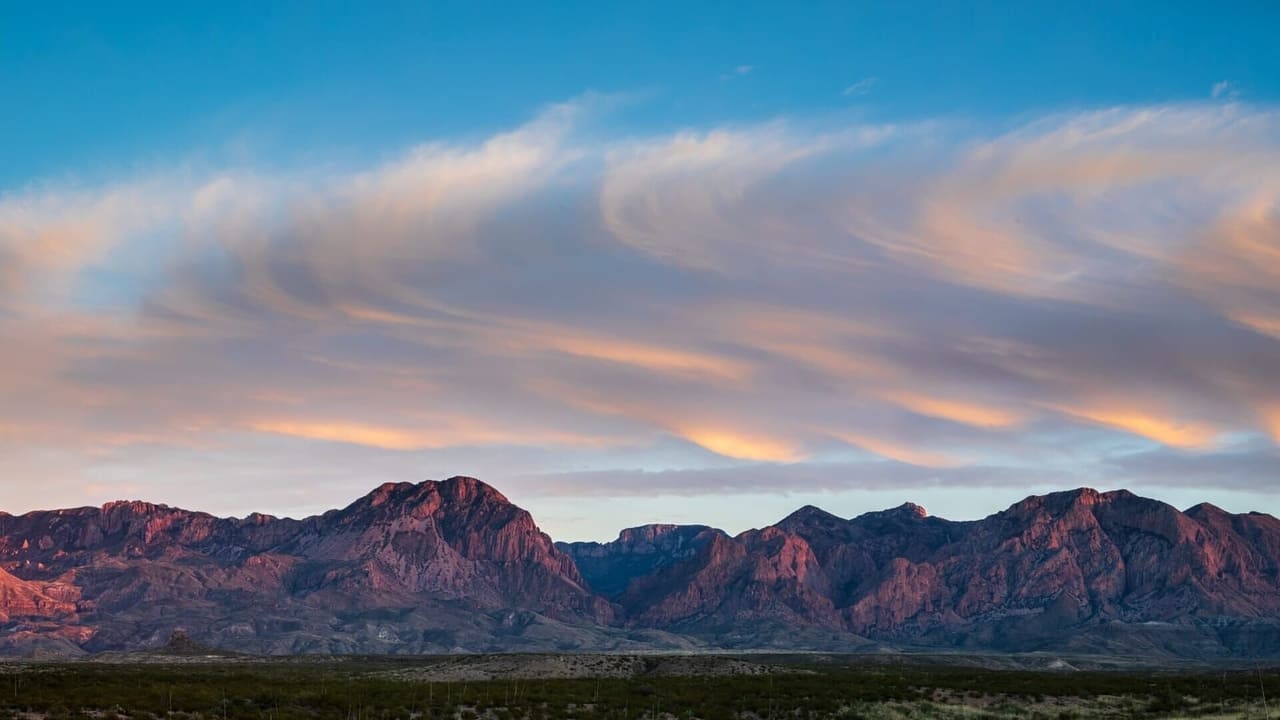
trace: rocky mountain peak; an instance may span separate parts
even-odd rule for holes
[[[911,502],[907,502],[890,511],[896,514],[912,516],[919,519],[923,519],[929,517],[929,512],[922,506]]]
[[[701,525],[685,525],[658,523],[653,523],[620,530],[616,543],[636,548],[643,546],[653,546],[666,544],[670,542],[679,542],[683,538],[690,537],[709,528]]]
[[[871,521],[915,522],[928,518],[929,514],[925,508],[912,502],[907,502],[895,507],[884,510],[867,512],[855,518],[854,522],[861,524],[866,524]]]
[[[846,520],[813,505],[805,505],[788,515],[777,523],[778,527],[789,529],[813,525],[822,525],[827,526],[846,523]]]
[[[137,515],[148,515],[171,510],[170,506],[134,500],[119,500],[107,502],[101,506],[101,511],[104,515],[121,512]]]
[[[1230,517],[1229,513],[1223,509],[1210,503],[1205,502],[1193,506],[1183,511],[1187,516],[1202,520],[1213,518],[1223,518]]]
[[[393,483],[389,482],[381,485],[371,492],[367,497],[370,506],[377,507],[385,504],[389,502],[393,502],[398,498],[402,498],[419,486],[407,482]]]
[[[499,512],[521,512],[501,493],[491,486],[475,478],[457,476],[441,481],[386,483],[382,484],[341,511],[331,511],[326,517],[342,517],[348,523],[364,524],[382,522],[408,517],[426,518],[445,512],[449,514],[465,508],[468,513],[485,506]]]
[[[504,495],[495,488],[473,477],[465,476],[454,476],[437,483],[438,489],[443,496],[455,502],[468,502],[482,499],[502,503],[510,502]]]

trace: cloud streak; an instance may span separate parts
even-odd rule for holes
[[[841,94],[844,96],[861,96],[870,93],[878,80],[876,77],[866,77],[855,82],[845,87]]]

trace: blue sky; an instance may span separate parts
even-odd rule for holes
[[[1083,485],[1130,488],[1184,506],[1207,499],[1230,509],[1280,512],[1274,469],[1280,465],[1280,112],[1280,7],[1273,3],[1034,3],[734,4],[222,3],[0,4],[0,346],[17,349],[0,360],[0,505],[9,511],[137,497],[225,513],[309,514],[344,502],[382,482],[473,474],[498,485],[560,539],[599,538],[643,521],[708,522],[736,530],[773,521],[805,502],[847,515],[913,500],[952,518],[978,517],[1033,492]]]
[[[1280,87],[1280,53],[1274,52],[1280,9],[1268,2],[1212,3],[811,3],[800,9],[789,3],[349,3],[345,2],[184,4],[140,3],[4,3],[0,39],[0,128],[8,146],[0,180],[8,188],[49,176],[97,174],[199,152],[283,163],[391,152],[429,137],[478,136],[522,122],[536,107],[590,92],[640,94],[644,100],[614,122],[638,130],[743,122],[796,114],[855,114],[885,121],[958,115],[979,122],[1002,122],[1025,113],[1103,105],[1203,99],[1222,80],[1253,101],[1274,100]]]

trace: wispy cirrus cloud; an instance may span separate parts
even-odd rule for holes
[[[1211,98],[1216,99],[1224,99],[1233,100],[1238,99],[1240,92],[1231,81],[1223,80],[1213,84],[1210,91]]]
[[[875,77],[865,77],[845,87],[841,93],[844,96],[860,96],[869,94],[879,80]]]
[[[1108,472],[1156,483],[1151,457],[1183,467],[1276,442],[1280,379],[1280,117],[1270,108],[1234,104],[1123,108],[1044,117],[992,137],[945,124],[836,126],[790,121],[611,140],[581,129],[589,109],[572,103],[549,109],[523,127],[472,142],[432,142],[355,170],[178,169],[91,187],[35,186],[0,198],[0,344],[17,350],[0,361],[6,472],[65,477],[66,497],[131,463],[138,476],[179,456],[215,455],[231,465],[270,467],[292,446],[326,449],[326,466],[368,467],[370,453],[412,475],[435,458],[490,479],[576,472],[572,488],[621,466],[679,473],[680,493],[756,492],[767,475],[780,491],[803,476],[826,487],[856,484],[892,467],[884,482],[982,485],[1027,474],[1086,483]],[[47,502],[24,486],[4,500],[18,506]]]

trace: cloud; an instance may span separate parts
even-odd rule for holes
[[[568,354],[593,360],[606,361],[661,373],[688,374],[741,381],[750,371],[746,363],[712,355],[632,342],[594,338],[566,336],[551,338],[549,344],[556,349]]]
[[[363,446],[386,450],[408,451],[470,445],[506,444],[553,445],[596,444],[600,439],[587,436],[578,437],[565,433],[548,432],[535,427],[521,428],[504,428],[464,418],[451,417],[432,421],[418,420],[411,429],[363,424],[341,421],[328,422],[309,419],[300,421],[280,420],[251,421],[248,426],[252,430],[297,438]]]
[[[768,262],[785,255],[789,264],[800,262],[825,263],[841,261],[838,239],[828,236],[829,228],[806,224],[801,206],[808,200],[805,191],[822,176],[805,167],[805,161],[832,161],[833,157],[858,154],[880,146],[899,132],[896,128],[883,126],[861,127],[834,133],[799,136],[777,124],[744,130],[718,130],[705,133],[680,133],[674,137],[622,147],[609,154],[608,165],[600,186],[600,210],[607,230],[613,237],[660,260],[703,270],[727,269],[726,265]],[[790,233],[785,244],[778,242],[783,232]],[[784,206],[788,206],[797,213],[790,216]]]
[[[861,96],[870,93],[872,89],[879,80],[875,77],[867,77],[861,79],[846,87],[841,93],[844,96]]]
[[[325,478],[375,467],[379,479],[490,470],[492,480],[545,476],[574,492],[635,494],[628,481],[695,495],[842,486],[823,473],[845,466],[863,482],[982,487],[1035,479],[1083,485],[1114,476],[1154,482],[1158,462],[1208,474],[1215,457],[1250,485],[1280,438],[1280,256],[1280,117],[1273,108],[1232,103],[1120,108],[1044,116],[991,136],[949,123],[839,126],[810,119],[622,137],[591,127],[591,100],[554,106],[519,127],[483,139],[427,142],[361,168],[173,168],[94,186],[38,184],[0,196],[0,347],[1,452],[8,477],[57,477],[62,488],[131,487],[216,457],[218,468],[260,481],[271,470],[291,489],[306,483],[288,462]],[[43,504],[38,486],[27,482],[5,502]]]
[[[953,399],[932,396],[906,390],[885,392],[885,399],[915,413],[979,427],[1011,427],[1021,424],[1025,419],[1024,414],[1003,408]]]
[[[785,440],[714,427],[686,426],[677,426],[676,433],[681,437],[717,454],[733,459],[766,462],[785,462],[797,460],[803,455],[802,451],[793,444]]]
[[[1221,99],[1236,100],[1239,96],[1239,92],[1232,82],[1224,80],[1213,84],[1210,94],[1211,98],[1216,100]]]
[[[930,468],[950,467],[962,464],[959,460],[942,453],[929,451],[905,442],[897,442],[857,432],[846,432],[835,430],[830,433],[842,441],[881,457],[908,465]]]
[[[1152,413],[1140,409],[1103,407],[1099,408],[1078,408],[1059,406],[1058,410],[1069,416],[1150,439],[1168,446],[1183,449],[1202,449],[1214,446],[1222,430],[1206,424],[1182,421],[1166,413]]]
[[[1216,488],[1234,491],[1255,491],[1272,494],[1275,488],[1275,468],[1280,459],[1280,454],[1275,447],[1257,443],[1249,443],[1224,451],[1200,453],[1166,449],[1156,449],[1110,457],[1099,470],[1137,486],[1152,488],[1168,487],[1204,489],[1208,477]],[[1261,509],[1274,512],[1274,507]]]
[[[40,189],[0,196],[0,286],[0,308],[15,312],[19,306],[50,307],[70,302],[77,273],[94,262],[104,260],[113,247],[131,236],[162,225],[181,211],[185,192],[155,178],[121,183],[102,188],[71,187],[54,189]],[[174,177],[173,183],[187,185],[186,192],[191,192],[190,178]]]
[[[938,469],[885,460],[832,463],[776,463],[741,465],[719,468],[657,470],[628,469],[547,473],[515,477],[512,481],[520,485],[532,485],[552,496],[648,497],[653,496],[693,497],[702,495],[795,493],[924,489],[942,486],[964,487],[979,484],[988,487],[1027,487],[1025,472],[1017,468],[990,466]],[[1049,470],[1037,482],[1070,482],[1070,478]],[[784,486],[779,484],[778,477],[788,478]]]

